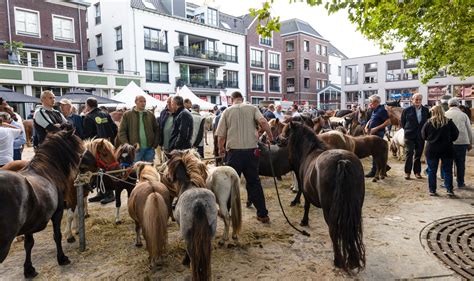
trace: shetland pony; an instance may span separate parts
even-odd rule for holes
[[[218,243],[223,246],[228,239],[230,222],[232,222],[232,239],[237,240],[240,232],[242,224],[242,210],[240,196],[240,178],[237,173],[232,167],[226,166],[220,166],[212,169],[206,182],[207,188],[211,190],[216,197],[217,202],[219,206],[219,215],[224,221],[225,226],[224,230],[224,234],[222,238]]]
[[[308,225],[308,216],[310,204],[322,208],[325,220],[329,228],[329,233],[332,241],[334,253],[334,265],[346,271],[350,271],[354,269],[361,270],[365,265],[365,248],[363,243],[362,218],[362,207],[364,199],[365,189],[364,174],[362,164],[354,153],[339,149],[327,150],[325,145],[311,129],[299,123],[291,122],[284,128],[281,139],[288,144],[290,162],[296,169],[296,173],[300,180],[305,199],[304,214],[301,224]]]
[[[140,181],[133,190],[128,201],[128,209],[130,217],[134,220],[135,224],[136,238],[136,246],[141,248],[142,244],[140,235],[143,229],[143,235],[145,239],[151,268],[160,264],[160,260],[166,249],[167,239],[168,235],[167,228],[167,223],[171,210],[171,198],[168,190],[160,181],[160,176],[152,166],[146,165],[141,170],[140,176]]]
[[[2,167],[0,169],[1,170],[18,171],[22,169],[27,166],[30,161],[26,160],[16,160],[6,164]]]
[[[20,234],[25,236],[24,242],[26,254],[24,266],[24,278],[32,278],[38,274],[32,264],[31,259],[31,253],[34,243],[33,234],[46,228],[48,221],[52,221],[57,254],[58,265],[68,265],[70,261],[63,251],[61,243],[61,222],[64,209],[64,197],[69,196],[75,196],[75,189],[68,185],[69,180],[73,181],[79,171],[81,159],[85,160],[84,156],[85,149],[80,139],[70,131],[62,131],[55,134],[49,134],[38,150],[29,164],[20,172],[0,171],[0,227],[0,263],[4,261],[9,251],[13,239]]]
[[[402,161],[405,155],[405,148],[406,148],[405,144],[404,133],[404,128],[400,128],[394,135],[391,141],[390,146],[390,152],[391,150],[393,156],[398,158],[397,159],[400,161]]]
[[[176,150],[171,152],[170,159],[168,163],[169,171],[169,176],[172,182],[177,182],[179,186],[179,194],[177,203],[174,212],[174,216],[180,228],[180,232],[186,243],[186,255],[182,264],[191,264],[192,280],[211,280],[211,241],[215,235],[217,222],[217,214],[216,199],[213,193],[206,188],[206,182],[207,174],[205,165],[189,151],[180,151]]]

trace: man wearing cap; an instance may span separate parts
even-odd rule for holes
[[[155,156],[155,149],[159,143],[159,135],[157,122],[152,112],[145,110],[146,104],[145,96],[139,95],[135,99],[135,107],[131,110],[125,112],[120,123],[119,136],[119,140],[122,144],[127,143],[132,145],[139,144],[138,149],[136,154],[135,161],[144,161],[153,163]]]
[[[117,134],[117,127],[109,114],[102,111],[98,108],[98,103],[95,98],[91,97],[86,100],[85,116],[83,122],[83,130],[85,139],[99,138],[103,138],[107,139],[113,143]]]
[[[193,131],[191,141],[192,147],[197,149],[198,152],[202,159],[203,157],[204,159],[204,142],[203,138],[204,132],[204,127],[205,119],[200,114],[200,106],[197,104],[193,104],[191,108],[191,113],[193,120]]]
[[[78,115],[73,113],[73,106],[71,100],[67,99],[62,99],[59,103],[60,109],[62,113],[73,127],[75,129],[75,133],[79,138],[84,139],[83,135],[83,122],[82,117]]]
[[[53,108],[55,101],[55,96],[52,91],[46,90],[41,93],[40,99],[42,104],[38,106],[33,117],[35,134],[34,141],[34,146],[36,147],[42,143],[49,132],[56,132],[60,130],[61,126],[67,123],[67,119],[58,111]]]

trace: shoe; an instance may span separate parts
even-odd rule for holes
[[[386,165],[386,172],[390,171],[391,169],[392,168],[388,165]]]
[[[449,197],[453,197],[456,195],[452,192],[454,191],[448,191],[447,194]]]
[[[104,194],[99,192],[96,196],[93,197],[88,199],[88,202],[92,203],[93,202],[98,202],[105,198],[105,195]]]
[[[368,178],[375,177],[375,173],[370,172],[366,174],[365,177]]]
[[[410,175],[411,174],[407,173],[405,175],[405,180],[410,180]]]
[[[115,197],[114,195],[110,195],[104,198],[100,201],[102,205],[103,204],[107,204],[111,202],[115,201]]]
[[[464,184],[460,185],[458,185],[458,188],[464,188],[467,186]]]
[[[415,174],[415,177],[418,179],[422,179],[422,178],[421,174]]]
[[[432,196],[437,196],[437,193],[435,192],[430,192],[429,195]]]
[[[270,222],[270,220],[268,216],[261,217],[257,216],[257,220],[265,224]]]

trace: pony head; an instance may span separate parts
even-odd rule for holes
[[[192,150],[174,150],[169,154],[168,167],[168,177],[170,181],[174,183],[177,182],[181,188],[186,188],[190,185],[197,187],[206,188],[206,182],[208,174],[207,167],[193,152]],[[183,190],[180,190],[179,193],[183,193]]]

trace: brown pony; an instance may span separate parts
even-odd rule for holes
[[[49,134],[27,166],[18,172],[0,170],[0,230],[0,263],[4,261],[7,256],[12,242],[15,237],[21,235],[25,236],[24,242],[26,254],[24,266],[24,277],[29,278],[35,277],[37,273],[31,262],[31,251],[34,244],[33,234],[46,228],[48,221],[52,221],[54,236],[57,252],[57,260],[59,265],[68,265],[70,261],[63,251],[61,243],[61,224],[64,208],[64,198],[68,195],[75,196],[76,190],[68,183],[78,175],[81,163],[90,162],[95,163],[95,159],[86,157],[86,152],[81,140],[70,131],[62,131],[55,134]]]
[[[268,121],[272,134],[273,140],[276,141],[281,133],[283,129],[284,125],[278,118],[276,118]]]
[[[402,111],[403,111],[403,108],[399,107],[385,106],[386,109],[388,113],[390,119],[391,125],[396,127],[399,128],[401,123],[400,123]]]
[[[365,248],[363,242],[362,219],[362,209],[365,191],[364,172],[360,160],[351,152],[339,149],[327,150],[326,145],[322,142],[311,128],[295,122],[291,122],[284,128],[281,139],[287,143],[289,151],[289,160],[292,166],[296,168],[296,174],[302,184],[299,188],[303,190],[305,199],[304,214],[301,224],[308,225],[308,216],[310,204],[322,208],[325,220],[329,228],[329,233],[332,241],[334,253],[334,265],[346,271],[350,271],[354,269],[361,270],[365,265]]]
[[[31,120],[25,120],[23,121],[23,125],[25,130],[26,138],[27,143],[26,143],[28,147],[30,147],[32,146],[32,142],[33,124],[33,120],[29,119]]]
[[[23,160],[16,160],[6,164],[2,167],[0,169],[5,170],[14,171],[18,171],[22,169],[27,166],[27,164],[31,161]]]
[[[136,241],[136,246],[141,248],[142,244],[140,234],[142,230],[146,243],[147,250],[149,254],[149,258],[150,266],[153,267],[161,263],[159,261],[165,251],[168,236],[167,229],[167,223],[171,210],[171,198],[168,189],[160,181],[160,176],[152,166],[144,166],[140,175],[141,182],[135,186],[128,201],[128,209],[130,217],[135,221]]]

